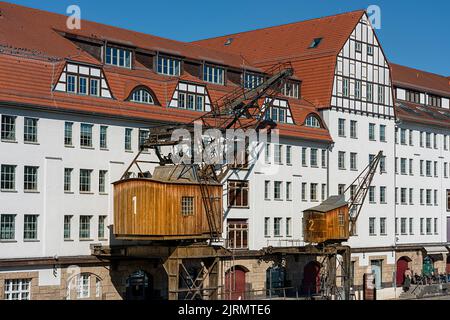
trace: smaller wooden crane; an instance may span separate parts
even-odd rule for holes
[[[350,296],[350,246],[342,246],[342,243],[349,240],[350,236],[356,235],[356,225],[365,200],[378,166],[384,154],[381,150],[370,162],[367,166],[349,186],[344,190],[343,194],[335,196],[331,196],[318,206],[308,209],[304,211],[304,222],[303,226],[305,242],[315,245],[318,250],[322,253],[324,260],[322,263],[323,269],[322,276],[324,285],[323,294],[328,298],[337,294],[336,278],[337,254],[343,257],[341,264],[341,277],[344,290],[343,294],[343,298],[347,300]],[[345,195],[350,189],[351,193],[348,201],[345,200]]]

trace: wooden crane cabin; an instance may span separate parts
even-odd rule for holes
[[[222,202],[223,188],[221,184],[212,182],[205,186],[213,208],[212,213],[208,219],[202,195],[202,187],[195,178],[193,171],[183,166],[168,165],[156,167],[151,178],[133,178],[120,180],[114,183],[114,234],[117,239],[128,240],[184,240],[209,239],[222,233]]]
[[[345,200],[344,195],[332,196],[323,202],[318,206],[303,211],[303,227],[304,241],[310,243],[340,243],[349,239],[349,209],[348,204]]]

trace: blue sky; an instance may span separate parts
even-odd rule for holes
[[[81,7],[82,19],[85,19],[182,41],[189,41],[313,18],[366,8],[370,5],[378,5],[381,9],[381,28],[377,32],[388,59],[393,62],[445,75],[450,77],[450,0],[430,0],[426,1],[410,0],[382,0],[378,1],[348,0],[343,1],[327,0],[285,0],[281,1],[267,0],[181,0],[129,0],[125,1],[87,0],[11,0],[10,2],[64,14],[68,5],[75,4]]]

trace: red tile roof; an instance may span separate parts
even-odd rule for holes
[[[199,117],[199,112],[167,107],[179,80],[191,81],[206,85],[211,99],[215,101],[236,87],[232,84],[225,86],[207,84],[186,72],[180,77],[169,77],[160,75],[142,65],[133,70],[104,65],[99,61],[54,30],[65,30],[65,16],[0,2],[0,104],[35,108],[40,107],[53,110],[67,110],[99,115],[134,118],[142,120],[169,121],[185,123]],[[238,55],[205,48],[197,45],[169,40],[86,21],[82,21],[82,29],[76,32],[86,37],[113,40],[146,49],[156,49],[169,52],[177,51],[180,55],[194,59],[212,59],[234,67],[241,67],[242,60]],[[102,67],[115,100],[77,95],[52,91],[67,60],[93,64]],[[314,105],[304,100],[288,99],[296,125],[280,124],[281,135],[298,138],[331,142],[331,138],[327,129],[310,128],[303,126],[306,116],[311,113],[315,113],[320,117]],[[126,101],[132,89],[139,85],[148,86],[153,92],[160,105],[145,105]]]
[[[443,127],[450,129],[450,110],[447,109],[428,106],[424,106],[416,104],[410,102],[397,100],[396,105],[396,112],[397,116],[400,120],[429,125]]]
[[[265,66],[287,60],[293,63],[295,71],[295,75],[303,81],[302,90],[302,95],[307,99],[320,107],[328,107],[331,102],[333,79],[337,55],[364,14],[364,10],[356,11],[320,18],[250,31],[222,36],[193,42],[208,48],[212,48],[244,56],[246,60],[258,66]],[[322,38],[321,42],[315,49],[309,49],[310,45],[315,38]],[[232,44],[224,45],[229,38]]]
[[[415,90],[423,91],[445,96],[450,97],[450,78],[440,75],[416,69],[392,63],[390,63],[392,71],[392,77],[394,85],[404,88],[417,89]]]

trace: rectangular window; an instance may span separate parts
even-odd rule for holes
[[[355,51],[359,53],[363,52],[362,51],[362,43],[359,41],[355,41]]]
[[[438,190],[434,190],[434,205],[437,206],[438,204]]]
[[[432,233],[432,218],[426,218],[426,233],[427,235],[431,235]]]
[[[442,105],[442,101],[441,97],[429,94],[428,95],[428,105],[430,106],[437,107],[441,107]]]
[[[414,145],[413,140],[413,130],[410,129],[409,132],[409,145],[412,146]]]
[[[448,150],[448,135],[444,135],[443,138],[443,146],[444,150]]]
[[[352,153],[354,152],[350,153],[350,169],[353,170],[357,170],[357,153]]]
[[[248,199],[249,191],[249,182],[247,181],[243,181],[229,180],[228,183],[228,207],[248,207],[249,205]]]
[[[396,187],[395,190],[395,203],[398,204],[399,203],[398,200],[398,189],[400,188]]]
[[[414,167],[413,164],[413,159],[409,159],[409,175],[413,175],[413,171]]]
[[[24,191],[37,191],[38,189],[38,167],[25,166],[24,169]]]
[[[369,140],[374,141],[375,139],[375,124],[373,123],[369,123]]]
[[[380,137],[380,141],[382,142],[386,142],[386,126],[384,125],[380,125],[380,131],[379,133]]]
[[[431,174],[432,168],[431,170],[432,166],[432,162],[430,161],[426,161],[426,176],[430,177],[433,175]]]
[[[97,79],[91,78],[90,81],[90,91],[89,91],[91,96],[99,96],[99,79]]]
[[[275,145],[275,147],[274,160],[275,164],[282,164],[282,145]]]
[[[131,151],[132,149],[132,129],[128,128],[125,129],[124,146],[126,151]]]
[[[269,200],[270,198],[270,181],[265,181],[265,185],[264,194],[266,200]]]
[[[265,219],[264,217],[264,236],[266,237],[270,237],[270,218],[266,217]]]
[[[303,147],[302,150],[302,166],[307,166],[307,148]]]
[[[181,200],[181,214],[184,216],[190,216],[194,215],[194,197],[190,196],[183,196]]]
[[[420,92],[415,91],[411,90],[406,90],[406,101],[408,101],[419,104],[420,102]]]
[[[37,237],[38,227],[38,216],[36,215],[24,215],[24,232],[23,236],[24,240],[37,240],[38,236]]]
[[[424,132],[421,131],[419,136],[420,138],[420,147],[424,147]]]
[[[307,201],[307,183],[302,183],[302,201]]]
[[[190,110],[194,110],[195,108],[195,95],[193,94],[187,94],[187,106],[186,108]]]
[[[3,214],[1,215],[0,216],[0,240],[14,240],[15,238],[15,220],[16,216],[15,215],[7,214]]]
[[[401,223],[400,226],[400,231],[402,235],[406,235],[406,228],[407,218],[401,218],[400,223]]]
[[[245,220],[231,220],[231,219],[227,221],[228,244],[228,248],[237,249],[248,249],[248,222]]]
[[[278,181],[275,181],[274,184],[274,199],[277,200],[281,200],[282,197],[281,192],[282,182]]]
[[[281,226],[282,218],[274,218],[274,236],[277,237],[281,237]]]
[[[402,175],[406,175],[407,169],[406,170],[407,159],[405,158],[401,158],[400,161],[400,170]]]
[[[80,215],[79,234],[79,238],[84,240],[89,239],[90,239],[90,222],[92,217],[91,216],[87,216],[83,215],[81,217]]]
[[[367,83],[367,101],[369,102],[373,102],[373,84],[371,83]]]
[[[345,188],[345,184],[339,184],[338,187],[338,194],[340,195],[344,194]]]
[[[349,79],[344,77],[342,82],[342,93],[344,97],[348,97],[349,95]]]
[[[355,80],[355,99],[356,99],[360,100],[361,98],[361,86],[362,88],[361,81],[359,80]]]
[[[432,190],[430,189],[426,189],[426,204],[428,205],[432,205]]]
[[[15,191],[15,176],[16,166],[14,165],[1,165],[1,173],[0,186],[0,190],[7,191]]]
[[[107,64],[131,69],[132,57],[132,51],[126,49],[108,46],[106,48],[106,56],[105,63]]]
[[[287,219],[286,217],[286,237],[292,237],[292,218],[288,217]]]
[[[108,127],[106,126],[100,126],[100,148],[103,149],[107,149],[107,135]]]
[[[448,178],[448,167],[449,167],[447,162],[444,162],[443,167],[443,172],[444,178]]]
[[[405,188],[401,188],[401,204],[407,204],[407,189]]]
[[[345,170],[345,152],[341,151],[339,151],[338,154],[338,168],[342,170]]]
[[[157,62],[157,72],[161,74],[173,76],[179,76],[181,73],[181,60],[162,56],[158,56]]]
[[[105,170],[100,170],[99,173],[99,193],[105,193],[107,192],[106,187],[107,179],[107,171]]]
[[[327,151],[326,149],[322,149],[321,154],[322,152],[321,160],[322,164],[322,168],[327,168]]]
[[[80,299],[85,299],[90,297],[90,274],[86,273],[77,276],[77,298]]]
[[[84,192],[86,193],[91,192],[91,176],[92,170],[84,169],[80,169],[80,181],[79,190],[80,192]]]
[[[311,183],[310,188],[310,200],[313,201],[317,201],[318,199],[317,189],[318,185],[317,183]]]
[[[354,139],[357,139],[357,121],[353,120],[351,120],[350,123],[350,137]]]
[[[424,189],[420,189],[420,204],[423,205],[424,205]]]
[[[434,234],[437,235],[438,233],[438,218],[434,218]]]
[[[402,145],[406,145],[406,129],[402,129],[404,128],[400,129],[400,142]]]
[[[326,184],[322,184],[321,189],[322,193],[321,191],[321,199],[322,201],[326,199],[327,195],[327,188],[326,190],[327,185]]]
[[[31,279],[7,279],[4,283],[4,300],[30,300],[31,296]]]
[[[286,81],[285,85],[282,87],[281,92],[284,96],[290,97],[298,99],[300,95],[299,94],[299,83],[298,83],[291,81]]]
[[[224,85],[225,73],[225,69],[220,67],[205,64],[203,68],[203,79],[204,81],[216,84]]]
[[[255,88],[260,85],[264,81],[264,77],[262,75],[248,72],[245,72],[244,75],[244,88],[247,89],[251,89]]]
[[[375,203],[375,186],[370,186],[369,191],[369,202],[371,203]]]
[[[81,126],[80,135],[80,146],[83,147],[92,147],[92,131],[93,125],[87,124],[83,124],[82,122]]]
[[[292,194],[292,183],[290,182],[286,182],[286,200],[292,200],[291,196]]]
[[[271,163],[271,147],[270,143],[267,143],[265,149],[265,161],[268,165],[269,164]]]
[[[311,148],[310,151],[310,163],[311,167],[317,167],[318,165],[318,150],[314,148]]]
[[[64,137],[64,142],[65,146],[72,146],[73,144],[73,137],[72,139],[73,131],[73,123],[69,122],[65,122]]]
[[[423,235],[424,233],[424,218],[420,218],[420,234]]]
[[[286,146],[286,163],[287,165],[291,165],[292,163],[292,147],[290,146]]]
[[[384,217],[380,218],[380,235],[384,235],[388,234],[386,232],[386,219],[387,218]]]
[[[33,143],[37,143],[38,141],[38,137],[37,133],[38,127],[38,121],[37,119],[29,118],[24,118],[24,142]]]
[[[82,95],[87,95],[88,91],[87,84],[88,79],[85,77],[79,76],[79,87],[78,85],[79,90],[78,93]]]
[[[148,138],[150,133],[149,130],[139,129],[139,144],[138,146],[139,150],[143,149],[146,153],[148,150],[148,148],[143,147],[145,143]]]
[[[15,135],[16,129],[16,117],[12,116],[2,115],[1,120],[1,140],[6,141],[15,141],[16,139],[16,133]]]
[[[381,186],[380,189],[380,203],[385,204],[386,202],[386,188],[385,186]]]
[[[414,220],[413,218],[409,218],[409,234],[412,235],[414,234]]]
[[[398,218],[395,218],[395,234],[398,235],[399,234],[398,231]]]
[[[375,218],[371,217],[369,219],[369,235],[374,236],[372,235],[376,235],[375,230]]]
[[[414,190],[413,188],[409,188],[409,204],[412,205],[413,205],[414,201],[414,196],[413,198]]]
[[[437,149],[438,147],[438,136],[435,132],[433,135],[433,145],[434,149]]]
[[[107,216],[99,216],[98,219],[98,239],[105,239],[105,230],[106,224],[105,226]]]
[[[420,160],[420,175],[423,176],[424,174],[424,160]]]
[[[64,218],[64,240],[71,240],[71,225],[72,217],[74,216],[69,215],[65,215]]]
[[[73,169],[69,168],[65,168],[64,171],[64,191],[67,192],[71,192],[72,190],[71,181]]]
[[[378,85],[378,103],[381,104],[385,104],[385,87],[381,85]]]
[[[374,52],[374,46],[369,44],[367,46],[367,55],[369,56],[373,56]]]
[[[72,93],[77,93],[77,77],[74,75],[67,75],[67,86],[66,88],[67,92]]]
[[[436,161],[434,161],[434,168],[433,166],[434,170],[434,177],[438,177],[438,162]]]
[[[427,132],[425,136],[426,136],[426,148],[431,148],[431,133]]]
[[[381,173],[385,173],[387,172],[386,169],[386,156],[382,156],[380,159],[380,171]]]
[[[338,135],[341,137],[345,137],[345,125],[346,121],[347,120],[339,118],[341,119],[338,119]]]
[[[450,213],[450,191],[448,188],[447,190],[447,206],[446,204],[447,208],[446,207],[448,213],[449,211]]]

